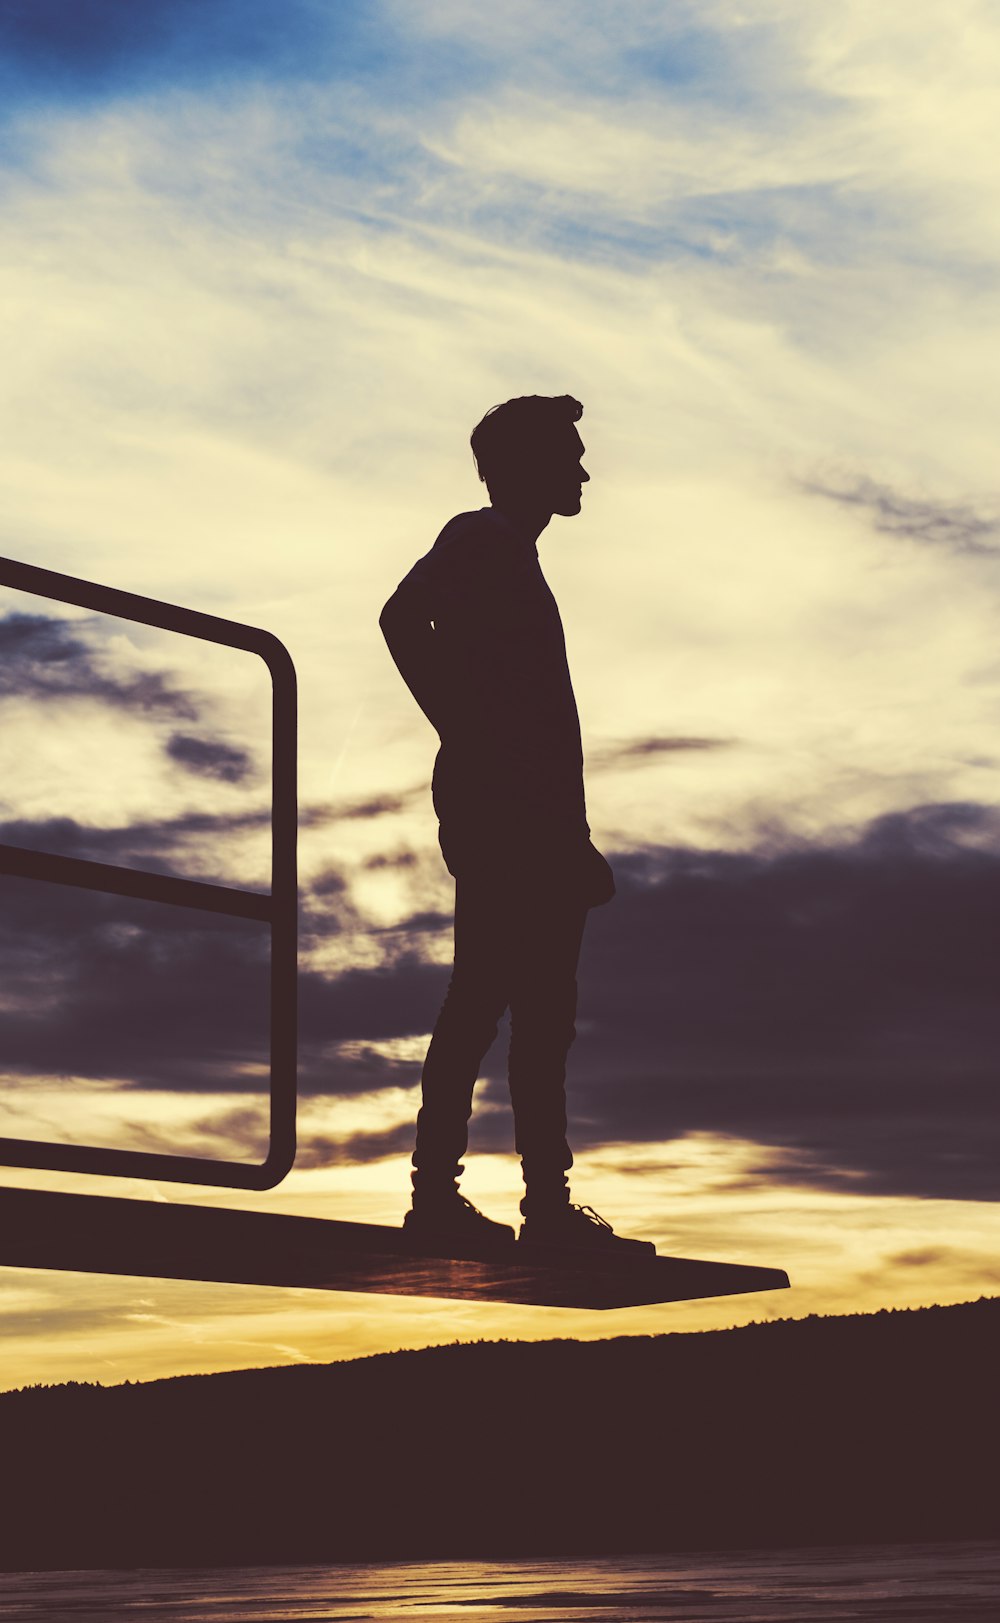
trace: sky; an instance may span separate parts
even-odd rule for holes
[[[404,1211],[421,1059],[448,978],[452,889],[438,851],[429,788],[436,739],[400,682],[377,629],[381,604],[454,513],[484,506],[467,439],[487,407],[516,394],[568,392],[582,400],[588,484],[580,517],[552,520],[538,553],[561,608],[584,735],[589,819],[619,892],[587,925],[570,1087],[575,1197],[668,1253],[787,1268],[793,1291],[601,1314],[0,1269],[0,1382],[106,1380],[341,1357],[461,1339],[645,1333],[968,1299],[997,1292],[996,944],[1000,821],[1000,498],[995,477],[999,229],[994,205],[1000,22],[987,0],[679,1],[483,7],[471,0],[143,0],[38,0],[0,10],[0,284],[4,329],[2,552],[9,557],[268,628],[289,647],[300,678],[300,1156],[281,1187],[260,1195],[5,1169],[2,1182],[397,1223]],[[267,885],[270,693],[258,660],[6,590],[0,594],[0,841],[236,885]],[[256,1159],[264,1132],[266,942],[254,924],[3,879],[0,1131],[19,1136]],[[500,1040],[483,1068],[464,1190],[494,1218],[515,1221],[519,1189]]]

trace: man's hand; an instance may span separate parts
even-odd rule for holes
[[[509,828],[496,830],[491,847],[479,847],[478,860],[480,866],[489,865],[497,875],[507,875],[510,883],[527,885],[530,889],[544,892],[554,888],[578,899],[588,908],[604,905],[614,898],[616,890],[611,866],[591,842],[566,841],[565,835],[546,836],[537,830],[523,830],[512,838]]]
[[[605,858],[589,840],[585,855],[585,867],[587,902],[588,907],[603,905],[615,897],[616,891],[612,869]]]

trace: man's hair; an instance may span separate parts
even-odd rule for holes
[[[548,442],[561,437],[582,415],[584,406],[570,395],[555,397],[531,395],[509,400],[490,409],[471,433],[471,446],[479,477],[488,487],[503,480],[505,474],[515,473],[526,461],[537,460]]]

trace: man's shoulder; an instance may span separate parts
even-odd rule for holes
[[[441,530],[432,547],[413,567],[419,577],[429,581],[464,576],[491,569],[502,563],[510,550],[504,527],[491,508],[460,513],[449,520]]]
[[[455,550],[494,545],[503,532],[493,508],[486,507],[458,514],[448,521],[437,537],[431,552],[446,554]]]
[[[450,602],[467,603],[472,599],[485,597],[498,600],[512,591],[516,594],[523,591],[522,574],[530,562],[527,552],[512,539],[509,525],[491,507],[458,514],[443,527],[431,549],[415,563],[401,584],[407,593],[420,596],[429,605],[432,618]]]

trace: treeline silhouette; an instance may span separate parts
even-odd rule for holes
[[[1000,1361],[1000,1298],[960,1306],[763,1323],[726,1331],[575,1341],[475,1343],[375,1356],[349,1362],[176,1378],[135,1385],[34,1387],[0,1395],[4,1496],[1,1564],[5,1569],[334,1562],[339,1560],[586,1555],[748,1546],[992,1538],[998,1529],[996,1380]]]

